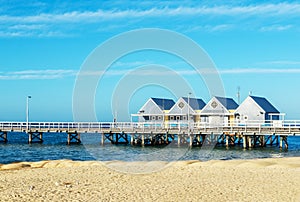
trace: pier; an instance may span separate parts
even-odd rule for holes
[[[17,132],[27,133],[28,137],[28,143],[43,143],[43,133],[66,133],[66,142],[68,145],[73,144],[81,144],[80,134],[85,133],[96,133],[102,138],[99,144],[103,145],[108,143],[113,144],[138,145],[142,146],[153,145],[165,145],[172,144],[177,145],[202,146],[219,144],[228,147],[237,145],[241,145],[245,148],[272,146],[277,146],[280,148],[288,148],[288,136],[300,136],[300,121],[290,121],[272,122],[250,121],[246,124],[230,123],[215,125],[211,125],[207,123],[196,123],[174,122],[163,123],[149,122],[28,122],[0,122],[0,141],[6,144],[9,140],[9,136]]]

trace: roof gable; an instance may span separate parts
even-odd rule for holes
[[[199,110],[203,109],[206,104],[202,99],[196,98],[192,98],[182,97],[183,100],[187,103],[189,103],[190,107],[194,110]]]
[[[238,108],[238,104],[231,98],[219,97],[214,97],[228,110],[234,110]]]
[[[262,97],[250,96],[265,112],[270,113],[279,113],[279,112],[267,99]]]
[[[176,103],[171,99],[155,98],[151,98],[158,107],[162,110],[170,110],[173,106]]]

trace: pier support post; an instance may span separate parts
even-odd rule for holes
[[[190,135],[189,138],[189,146],[192,147],[193,145],[193,135]]]
[[[168,132],[166,132],[165,137],[165,144],[166,144],[170,143],[168,141]]]
[[[252,148],[252,140],[250,136],[247,137],[248,141],[247,139],[248,143],[248,147],[251,148]]]
[[[101,145],[104,145],[105,139],[105,134],[103,133],[101,133]]]
[[[282,148],[283,146],[283,138],[284,137],[280,136],[280,143],[279,147]]]
[[[263,135],[261,135],[260,140],[260,146],[263,147],[265,146],[265,136]]]
[[[285,148],[286,149],[288,149],[288,145],[287,136],[283,136],[283,140]]]
[[[134,143],[134,134],[131,134],[130,137],[130,144],[133,145]]]
[[[114,142],[117,146],[119,142],[120,134],[119,133],[115,133],[115,142]]]
[[[246,149],[247,147],[247,140],[246,136],[243,136],[243,148]]]
[[[201,139],[200,138],[201,134],[197,134],[197,145],[201,145]]]
[[[179,147],[181,143],[181,134],[178,134],[177,137],[177,143]]]
[[[37,132],[39,131],[34,132],[30,131],[29,133],[28,131],[28,143],[30,144],[35,142],[36,143],[42,143],[43,141],[43,133],[41,132]],[[36,141],[33,140],[37,139],[36,140]]]
[[[144,146],[145,144],[145,135],[143,133],[141,136],[142,140],[141,141],[141,145]]]
[[[230,136],[226,135],[226,147],[229,147],[229,137]]]
[[[73,144],[79,144],[81,143],[80,134],[76,131],[74,132],[69,132],[67,133],[68,135],[67,139],[67,143],[68,145]]]
[[[7,138],[7,132],[5,131],[0,131],[0,141],[6,143],[7,143],[8,139]]]

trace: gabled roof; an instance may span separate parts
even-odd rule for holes
[[[189,103],[190,107],[194,110],[199,110],[203,109],[206,104],[202,99],[196,98],[192,98],[182,97],[186,103]]]
[[[171,99],[155,98],[151,98],[157,105],[158,106],[159,106],[161,110],[170,110],[173,106],[176,103]]]
[[[250,96],[265,112],[270,113],[280,113],[267,99],[262,97]]]
[[[233,110],[237,108],[238,106],[238,105],[232,98],[216,97],[215,98],[228,110]]]

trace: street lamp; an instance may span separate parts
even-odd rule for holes
[[[188,124],[188,135],[190,135],[190,98],[191,94],[189,91],[188,96],[188,114],[187,118]]]
[[[26,127],[28,131],[29,129],[29,100],[31,97],[32,96],[27,96],[26,103]]]

